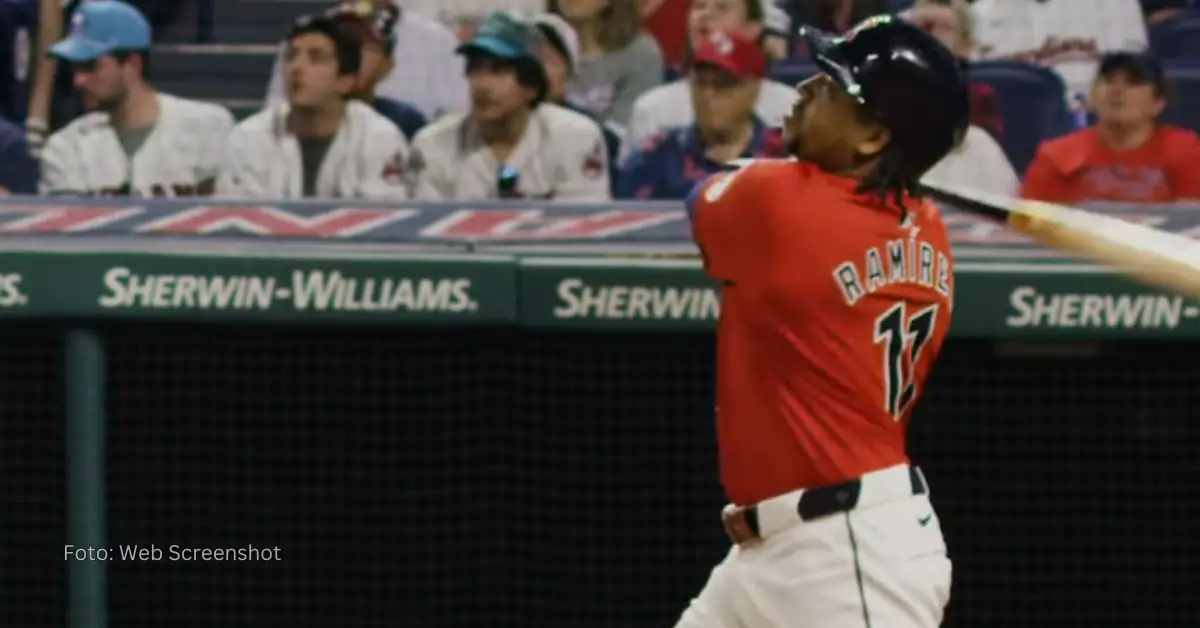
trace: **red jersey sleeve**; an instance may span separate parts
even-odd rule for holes
[[[744,280],[759,269],[765,256],[764,247],[771,225],[770,206],[760,202],[761,197],[753,166],[747,166],[739,169],[715,174],[696,185],[687,198],[687,209],[691,221],[693,237],[701,252],[706,272],[715,279],[731,281]]]

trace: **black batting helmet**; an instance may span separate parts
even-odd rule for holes
[[[934,38],[914,25],[889,16],[877,16],[866,20],[841,37],[805,28],[803,33],[811,48],[812,58],[819,69],[836,81],[891,132],[891,144],[900,152],[904,166],[904,174],[912,180],[918,179],[962,140],[969,125],[969,91],[963,67],[958,60]]]

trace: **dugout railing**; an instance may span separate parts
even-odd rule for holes
[[[716,518],[723,501],[716,475],[712,417],[714,291],[692,262],[524,258],[505,256],[279,255],[253,250],[160,255],[130,248],[0,253],[0,379],[3,602],[0,623],[7,626],[234,627],[363,627],[646,628],[670,626],[728,547]],[[1199,369],[1193,304],[1073,266],[1038,274],[968,265],[958,276],[957,323],[911,428],[911,455],[927,472],[956,565],[948,627],[1196,626]],[[278,561],[172,561],[172,548],[280,548]],[[110,549],[108,561],[65,558],[66,544]],[[133,545],[165,552],[159,560],[124,560],[119,549]],[[1104,326],[1079,316],[1101,298]]]

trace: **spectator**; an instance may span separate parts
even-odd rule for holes
[[[329,15],[344,23],[362,44],[362,62],[357,83],[352,96],[370,105],[379,113],[393,122],[409,141],[427,122],[426,117],[415,107],[408,103],[376,95],[375,91],[380,80],[391,72],[393,66],[391,55],[394,48],[394,22],[398,17],[395,7],[391,5],[376,10],[370,3],[348,2],[335,8]]]
[[[543,43],[539,29],[509,14],[496,12],[486,16],[471,39],[459,48],[465,56],[472,103],[471,111],[448,115],[426,127],[416,136],[411,170],[416,184],[416,198],[424,200],[464,200],[527,197],[602,201],[610,198],[609,157],[598,125],[588,117],[545,102],[549,82],[538,56]]]
[[[287,46],[284,67],[287,103],[273,103],[237,125],[229,139],[229,149],[218,188],[221,196],[250,199],[345,198],[402,199],[409,197],[404,171],[409,147],[398,127],[368,105],[351,98],[361,66],[361,44],[343,22],[324,14],[299,18],[294,25]]]
[[[766,69],[766,60],[754,41],[737,30],[726,33],[713,33],[696,44],[689,76],[692,102],[697,119],[692,125],[669,129],[653,136],[624,160],[619,177],[618,197],[645,199],[684,199],[697,181],[726,167],[729,162],[742,158],[782,156],[782,143],[778,134],[767,128],[753,111]]]
[[[990,193],[1011,197],[1018,193],[1019,181],[1015,170],[1001,147],[987,131],[973,124],[968,129],[963,141],[944,158],[930,169],[922,179],[924,183],[965,187]]]
[[[912,9],[905,17],[930,33],[965,63],[970,60],[974,47],[974,21],[971,6],[964,0],[917,0]],[[996,93],[991,86],[980,82],[970,82],[971,124],[984,129],[1000,142],[1003,137],[1003,122]]]
[[[461,79],[463,66],[454,53],[459,40],[447,26],[433,18],[405,10],[402,6],[394,5],[388,0],[372,0],[377,10],[390,7],[397,13],[392,33],[392,70],[377,84],[376,93],[380,96],[411,104],[416,107],[428,118],[435,118],[444,112],[465,110],[468,101],[465,81]],[[282,71],[287,46],[283,45],[273,70],[267,94],[267,100],[278,101],[284,98],[284,91]]]
[[[662,55],[655,40],[643,31],[636,0],[549,0],[550,12],[559,14],[575,28],[579,41],[579,50],[574,73],[567,85],[567,100],[592,113],[606,123],[623,129],[628,123],[634,101],[644,93],[662,83],[664,67]]]
[[[52,55],[71,64],[75,87],[96,103],[96,111],[83,115],[49,138],[42,156],[40,190],[46,194],[186,196],[211,194],[233,118],[229,111],[216,105],[158,93],[144,80],[151,44],[150,25],[135,8],[118,0],[95,0],[84,3],[74,15],[71,35],[49,48]]]
[[[1063,77],[1071,95],[1082,95],[1089,91],[1101,53],[1105,51],[1141,50],[1147,47],[1147,33],[1138,0],[1088,0],[1084,3],[1074,0],[977,0],[973,5],[978,27],[976,37],[978,45],[977,56],[982,59],[1010,59],[1023,60],[1053,68]]]
[[[687,79],[683,78],[649,91],[635,102],[632,116],[623,143],[623,149],[628,151],[643,144],[647,138],[663,129],[690,125],[695,120]],[[690,41],[694,44],[712,32],[726,32],[737,30],[756,41],[763,33],[764,5],[757,0],[694,0],[689,15],[688,28]],[[791,87],[769,79],[762,81],[754,111],[770,127],[779,126],[795,101],[796,95]]]
[[[37,193],[38,179],[37,163],[32,159],[22,128],[9,121],[0,118],[0,197],[15,194],[33,195]]]
[[[1097,121],[1095,125],[1043,143],[1026,171],[1021,196],[1040,200],[1065,203],[1102,200],[1133,202],[1171,202],[1183,199],[1200,199],[1200,138],[1191,131],[1157,122],[1157,118],[1164,108],[1168,97],[1168,87],[1161,64],[1146,54],[1122,52],[1109,54],[1102,60],[1092,94]]]
[[[595,118],[591,113],[566,101],[565,87],[568,79],[574,71],[575,61],[578,57],[578,41],[574,29],[559,16],[551,13],[541,13],[534,18],[534,23],[540,31],[545,44],[541,48],[540,58],[547,78],[547,92],[546,101],[585,115],[595,120],[602,133],[610,160],[616,158],[620,151],[620,137],[609,127]],[[614,186],[616,177],[612,177]]]

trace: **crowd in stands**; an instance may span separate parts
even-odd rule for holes
[[[806,27],[842,34],[867,17],[886,13],[919,25],[957,55],[971,80],[972,125],[958,148],[925,176],[931,182],[1056,202],[1116,201],[1143,203],[1200,202],[1200,7],[1189,0],[564,0],[356,0],[298,16],[283,31],[274,70],[263,78],[264,106],[240,120],[220,104],[156,91],[149,73],[156,30],[180,18],[168,3],[85,0],[3,0],[0,30],[15,41],[0,80],[0,193],[85,196],[211,196],[246,199],[337,198],[443,200],[526,198],[602,201],[610,199],[683,199],[696,181],[737,159],[786,156],[777,128],[796,103],[796,85],[815,73],[799,30]]]

